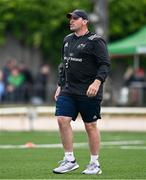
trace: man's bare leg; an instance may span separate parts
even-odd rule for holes
[[[61,140],[64,148],[65,153],[66,152],[73,152],[73,135],[72,128],[70,122],[71,124],[71,119],[72,119],[71,117],[59,116],[58,117],[58,122],[60,133]]]
[[[98,128],[97,127],[97,123],[95,122],[91,122],[93,123],[85,123],[85,126],[88,137],[90,151],[91,155],[99,155],[100,145],[100,132]]]

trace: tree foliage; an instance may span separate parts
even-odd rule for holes
[[[65,14],[70,11],[77,8],[83,8],[87,10],[91,5],[89,0],[84,0],[80,1],[76,0],[71,1],[69,0],[0,0],[0,44],[3,44],[5,41],[5,35],[8,31],[10,33],[23,43],[25,45],[41,49],[45,58],[48,59],[51,63],[56,64],[59,60],[61,46],[63,37],[68,33],[67,20],[65,17]]]
[[[46,59],[53,64],[57,64],[60,60],[60,52],[62,41],[64,36],[69,33],[68,26],[68,22],[65,16],[66,13],[75,9],[84,9],[91,13],[94,1],[88,0],[51,0],[0,0],[0,44],[3,44],[5,41],[6,33],[10,33],[19,40],[23,44],[32,47],[41,49],[45,59]],[[123,37],[137,30],[145,24],[146,10],[146,0],[121,0],[109,0],[109,32],[110,40],[115,40]]]
[[[110,0],[109,7],[109,33],[110,41],[119,39],[124,37],[135,32],[145,25],[146,25],[146,19],[145,21],[146,13],[146,0],[139,0],[141,1],[135,0]]]

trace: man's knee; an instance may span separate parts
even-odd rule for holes
[[[85,127],[87,131],[95,131],[93,130],[97,129],[97,123],[95,122],[91,122],[93,123],[85,123]]]
[[[59,126],[63,127],[61,126],[68,126],[66,125],[70,124],[70,119],[72,118],[62,116],[58,116],[57,120],[59,125]]]

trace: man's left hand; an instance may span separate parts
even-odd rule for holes
[[[96,79],[97,80],[93,80],[95,81],[89,86],[87,91],[86,94],[88,97],[92,97],[96,96],[97,93],[99,89],[101,82],[100,80]]]

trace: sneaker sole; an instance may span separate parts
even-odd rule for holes
[[[86,173],[82,172],[82,174],[93,175],[98,175],[102,174],[102,170],[101,169],[96,173]]]
[[[59,172],[54,170],[53,169],[53,173],[59,174],[63,174],[77,169],[79,168],[79,165],[74,166],[72,169],[71,169]]]

